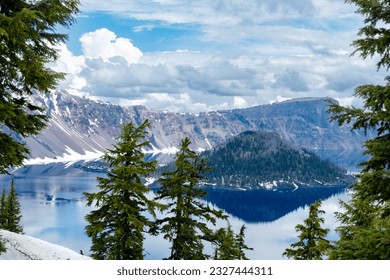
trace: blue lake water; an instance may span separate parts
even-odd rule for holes
[[[336,240],[337,236],[334,231],[336,224],[334,212],[339,211],[339,199],[348,200],[347,194],[341,188],[325,189],[308,189],[268,191],[230,191],[209,188],[208,202],[226,211],[229,215],[229,221],[237,233],[242,225],[246,224],[246,243],[255,250],[246,252],[249,259],[282,259],[282,253],[289,245],[297,240],[294,227],[308,216],[308,205],[318,199],[324,199],[322,209],[326,211],[324,227],[332,229],[327,239]],[[14,178],[16,188],[22,208],[22,224],[26,234],[73,249],[78,252],[82,250],[87,255],[89,251],[90,240],[84,233],[86,222],[83,217],[93,209],[86,207],[82,192],[95,192],[97,183],[96,177],[103,175],[96,173],[85,173],[74,176],[20,176]],[[146,259],[161,259],[169,255],[169,244],[160,236],[147,236],[145,241]],[[0,176],[0,191],[3,187],[8,191],[11,178],[7,176]],[[217,227],[226,227],[226,221],[219,221]],[[151,191],[150,196],[154,196]],[[208,248],[211,253],[212,248]]]

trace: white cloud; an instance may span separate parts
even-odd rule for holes
[[[79,73],[85,66],[85,60],[84,56],[75,56],[70,52],[65,44],[61,43],[57,47],[60,58],[54,66],[53,64],[53,68],[55,71],[67,73]]]
[[[113,32],[105,28],[103,28],[95,31],[84,34],[80,39],[82,45],[82,49],[85,57],[90,59],[101,58],[105,62],[112,58],[119,56],[124,58],[129,64],[135,63],[139,60],[142,55],[142,52],[132,44],[130,40],[126,38],[117,38],[117,35]]]
[[[141,104],[151,108],[191,112],[243,107],[250,106],[297,97],[312,96],[330,96],[345,101],[351,96],[354,88],[360,84],[368,71],[375,71],[375,65],[369,62],[361,63],[358,58],[352,58],[344,53],[330,53],[315,52],[299,55],[299,47],[291,53],[280,52],[277,56],[260,54],[257,50],[247,49],[245,53],[233,52],[228,54],[216,51],[184,51],[143,53],[126,38],[118,38],[115,33],[107,29],[101,29],[82,35],[83,54],[75,57],[64,45],[60,46],[60,58],[54,66],[57,71],[69,73],[67,77],[59,86],[77,95],[83,95],[127,105]],[[367,77],[366,81],[371,83],[380,80],[381,74],[377,72],[376,76]]]
[[[294,92],[305,92],[309,91],[309,88],[306,82],[299,72],[295,70],[292,70],[287,68],[285,71],[278,73],[275,74],[275,79],[274,77],[275,82],[272,86],[276,88],[283,87],[281,88],[286,88]]]
[[[242,97],[238,96],[234,96],[233,103],[233,107],[236,108],[244,108],[248,107],[248,104],[246,100]]]
[[[352,97],[340,97],[336,98],[340,105],[345,106],[350,106],[361,107],[363,106],[363,102],[362,99],[358,98],[354,96],[350,96]]]
[[[280,96],[282,95],[277,95],[276,98],[276,100],[270,100],[269,104],[270,103],[271,104],[277,102],[281,102],[286,101],[291,99],[291,98]]]
[[[315,10],[318,6],[323,8],[323,5],[314,5],[315,1],[307,0],[289,1],[291,0],[248,0],[244,1],[240,0],[217,0],[213,1],[203,0],[194,1],[188,0],[174,0],[156,1],[138,0],[134,1],[118,0],[107,1],[97,0],[82,0],[82,10],[87,12],[102,11],[118,13],[140,20],[147,20],[164,21],[171,24],[183,23],[209,25],[216,25],[223,24],[227,25],[251,23],[267,22],[271,19],[287,19],[311,16],[315,15]],[[329,9],[327,15],[333,11]]]
[[[64,80],[60,81],[59,87],[68,91],[73,94],[82,95],[81,89],[86,86],[87,82],[84,78],[80,76],[80,72],[86,67],[85,58],[84,56],[75,56],[70,52],[65,44],[59,44],[57,48],[58,50],[59,57],[57,61],[50,64],[49,66],[54,70],[58,72],[67,74]]]
[[[139,25],[141,26],[137,26],[133,28],[132,27],[132,31],[137,33],[139,32],[150,31],[155,27],[152,25]]]
[[[376,72],[374,63],[350,56],[352,50],[350,45],[361,24],[361,19],[353,13],[354,8],[340,0],[246,0],[191,1],[187,0],[136,0],[132,1],[120,0],[107,1],[95,0],[82,0],[83,12],[107,12],[111,15],[119,15],[124,24],[129,17],[128,37],[133,35],[140,39],[144,33],[149,40],[151,35],[161,36],[182,50],[173,51],[170,44],[165,44],[171,51],[167,51],[157,46],[153,52],[143,52],[128,38],[120,38],[112,31],[105,28],[84,34],[81,39],[83,56],[75,57],[68,53],[68,69],[71,73],[62,87],[98,98],[129,105],[141,104],[151,108],[191,112],[242,107],[306,96],[329,96],[340,100],[345,103],[356,103],[356,99],[347,99],[353,94],[354,88],[363,82],[374,83],[383,81],[383,74]],[[183,23],[190,34],[169,33],[170,28],[177,30]]]

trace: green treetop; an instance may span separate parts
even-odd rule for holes
[[[3,189],[2,194],[0,200],[0,228],[4,228],[3,227],[6,223],[6,198],[5,189]]]
[[[1,198],[0,199],[0,229],[2,228],[5,223],[5,190],[3,189]],[[6,250],[6,249],[3,241],[0,234],[0,254],[7,251]]]
[[[210,226],[215,225],[217,218],[225,219],[226,217],[223,212],[211,208],[199,199],[206,195],[206,191],[198,187],[200,182],[204,177],[204,173],[209,169],[204,159],[202,159],[193,151],[189,148],[190,142],[189,138],[182,139],[180,150],[176,155],[175,166],[175,170],[166,172],[162,176],[159,180],[162,186],[158,193],[156,199],[163,199],[167,201],[167,212],[164,218],[157,220],[156,224],[164,235],[164,238],[171,242],[171,253],[168,259],[177,260],[195,260],[206,259],[210,257],[204,252],[204,246],[203,241],[214,241],[213,231]]]
[[[29,97],[36,91],[46,92],[54,89],[58,81],[64,77],[62,73],[57,73],[47,67],[47,63],[56,59],[58,55],[57,44],[65,41],[68,35],[55,32],[58,26],[69,27],[74,22],[73,15],[78,12],[79,0],[43,0],[39,1],[13,0],[0,0],[0,127],[0,174],[5,173],[7,168],[20,166],[29,151],[25,145],[11,136],[16,134],[22,137],[38,134],[45,126],[46,117],[43,113],[44,109],[32,104]]]
[[[298,224],[295,228],[299,235],[298,234],[299,241],[295,243],[291,244],[291,248],[287,248],[283,254],[283,255],[296,260],[319,260],[323,258],[323,257],[331,247],[329,241],[325,239],[329,231],[329,229],[322,228],[322,224],[324,223],[324,218],[318,216],[325,213],[324,211],[319,209],[322,203],[320,200],[311,205],[309,209],[309,215],[307,219],[305,219],[303,224]]]
[[[0,203],[0,228],[13,232],[18,233],[23,233],[23,228],[20,223],[22,217],[21,212],[21,208],[20,203],[17,197],[16,191],[14,185],[14,181],[12,180],[9,193],[6,197],[4,191],[3,191]]]
[[[110,169],[106,177],[100,177],[98,186],[99,191],[95,193],[85,193],[87,205],[95,207],[86,217],[87,222],[86,231],[87,235],[92,238],[91,256],[96,259],[125,260],[142,260],[145,254],[143,245],[144,234],[154,223],[146,216],[147,212],[155,217],[155,209],[161,209],[160,204],[148,198],[149,189],[141,180],[156,170],[156,161],[145,162],[143,150],[149,143],[145,138],[147,133],[146,129],[151,125],[146,121],[136,128],[131,122],[124,126],[118,143],[112,149],[107,151],[103,157],[109,164]]]
[[[245,242],[245,225],[242,226],[239,234],[235,234],[229,222],[227,228],[221,228],[216,231],[216,240],[217,245],[214,252],[214,260],[248,260],[245,253],[246,250],[253,250],[253,248],[248,247]]]

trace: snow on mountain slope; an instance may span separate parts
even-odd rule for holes
[[[0,260],[86,260],[90,259],[89,257],[79,254],[67,248],[38,239],[27,235],[23,235],[3,230],[0,230],[0,237],[5,243],[7,250],[5,253],[0,254]]]

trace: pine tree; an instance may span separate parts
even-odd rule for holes
[[[254,249],[245,244],[245,229],[246,229],[245,225],[242,225],[242,226],[239,233],[236,237],[236,241],[238,245],[239,250],[239,254],[237,259],[242,260],[248,260],[245,253],[246,250],[252,250]]]
[[[216,231],[217,243],[214,253],[214,259],[217,260],[232,260],[236,259],[238,254],[239,254],[239,249],[237,244],[235,235],[231,227],[230,223],[229,223],[227,228],[221,228]]]
[[[47,117],[43,112],[44,109],[33,104],[29,99],[36,91],[47,92],[54,89],[58,81],[64,77],[62,73],[57,73],[48,68],[47,64],[57,58],[58,54],[57,44],[66,41],[67,35],[55,32],[59,26],[70,27],[74,21],[72,15],[78,12],[79,0],[40,0],[35,1],[19,0],[0,0],[0,127],[0,173],[6,173],[6,169],[21,166],[29,151],[23,142],[15,140],[14,135],[25,137],[38,134],[44,128]]]
[[[350,187],[354,194],[348,203],[343,202],[342,206],[346,210],[343,214],[339,213],[337,217],[342,224],[337,230],[340,234],[340,238],[336,243],[335,249],[330,253],[330,258],[339,259],[390,259],[390,169],[390,77],[386,77],[385,85],[363,85],[356,88],[354,95],[362,99],[364,104],[363,108],[345,107],[332,103],[329,111],[333,114],[332,119],[338,121],[339,125],[351,122],[353,129],[360,129],[376,131],[376,137],[364,142],[365,154],[369,155],[369,159],[361,164],[364,169],[357,175],[358,181]],[[389,69],[390,65],[390,41],[388,24],[390,20],[389,10],[390,6],[389,1],[348,0],[347,2],[357,6],[357,12],[365,17],[364,25],[357,34],[362,37],[352,43],[355,48],[355,53],[360,54],[362,58],[373,57],[379,57],[377,64],[378,69],[382,68]]]
[[[3,189],[1,198],[0,199],[0,229],[2,229],[4,224],[5,224],[5,190]],[[0,236],[0,254],[6,252],[6,249],[3,241],[1,235]]]
[[[1,236],[0,234],[0,255],[5,252],[6,252],[6,248]]]
[[[164,235],[164,238],[171,242],[171,253],[168,259],[175,260],[198,260],[210,258],[204,251],[204,241],[214,242],[213,230],[208,227],[215,225],[217,218],[224,219],[226,218],[222,211],[213,209],[200,200],[203,197],[207,194],[205,190],[198,187],[201,180],[205,179],[204,173],[209,169],[204,159],[202,159],[193,151],[189,148],[190,144],[189,138],[182,139],[180,150],[176,155],[175,164],[175,170],[164,172],[159,180],[161,187],[156,198],[158,200],[167,200],[166,213],[165,217],[156,221],[156,224]]]
[[[136,128],[132,123],[126,124],[123,128],[120,138],[114,149],[108,150],[103,157],[109,164],[109,170],[106,177],[98,177],[100,191],[96,193],[84,193],[87,200],[87,206],[97,207],[86,216],[87,223],[86,230],[87,235],[92,238],[91,256],[96,259],[125,260],[140,260],[144,258],[144,234],[154,223],[144,214],[149,213],[154,217],[156,210],[162,206],[147,197],[150,190],[141,180],[156,170],[156,161],[144,162],[143,148],[150,144],[145,138],[147,134],[146,129],[150,127],[150,123],[146,121]]]
[[[4,225],[3,223],[2,229],[17,233],[23,233],[23,228],[20,224],[21,218],[22,218],[21,211],[21,207],[17,197],[16,191],[14,185],[14,181],[12,180],[11,182],[10,191],[8,195],[5,200],[5,206],[0,208],[3,208],[3,219]],[[3,197],[2,195],[2,199],[3,201]]]
[[[3,189],[2,194],[0,200],[0,229],[2,229],[6,223],[6,209],[5,211],[6,203],[6,198],[5,189]]]
[[[303,224],[298,224],[295,228],[299,235],[298,234],[299,241],[295,243],[291,244],[291,248],[287,248],[283,254],[283,256],[297,260],[319,260],[323,258],[323,257],[331,247],[330,242],[325,239],[330,229],[325,229],[320,226],[324,223],[324,218],[318,216],[325,213],[324,211],[319,209],[322,203],[320,199],[318,201],[312,204],[309,209],[309,215],[307,219],[305,219]]]
[[[231,227],[229,222],[227,228],[221,228],[216,231],[216,238],[217,242],[216,247],[214,253],[214,260],[248,260],[245,253],[245,250],[253,250],[253,248],[248,247],[245,243],[245,225],[242,226],[239,234],[235,234]]]
[[[361,198],[359,193],[357,192],[351,194],[351,199],[348,203],[341,201],[341,205],[346,211],[335,214],[340,224],[336,230],[339,234],[341,238],[334,244],[336,245],[330,252],[329,259],[357,259],[361,260],[380,259],[387,259],[389,255],[390,233],[390,228],[389,219],[381,219],[381,206],[372,204]]]

